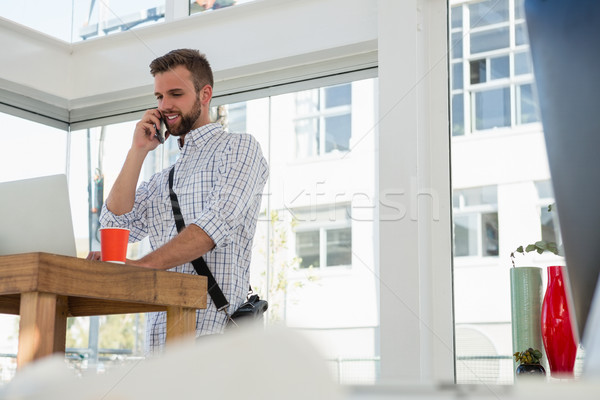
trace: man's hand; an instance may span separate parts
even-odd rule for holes
[[[101,252],[99,251],[93,251],[89,252],[86,258],[87,260],[100,261],[101,261]]]
[[[128,153],[123,166],[106,200],[106,205],[107,209],[116,215],[122,215],[132,210],[135,202],[135,191],[143,163],[148,153],[156,148],[160,143],[155,137],[156,131],[155,126],[160,125],[160,112],[156,109],[152,109],[145,112],[143,118],[137,123],[135,128],[131,147]]]
[[[158,109],[150,109],[152,110],[147,110],[142,118],[136,125],[133,137],[132,146],[132,151],[141,151],[147,153],[155,149],[160,143],[155,136],[160,126],[160,121],[161,115]],[[168,137],[168,131],[165,138]]]

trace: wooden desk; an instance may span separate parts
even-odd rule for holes
[[[45,253],[28,253],[24,254],[0,256],[0,313],[20,315],[19,338],[17,360],[18,368],[36,359],[58,352],[65,352],[66,327],[67,317],[163,311],[167,311],[167,341],[186,335],[193,338],[196,322],[196,309],[206,308],[207,292],[206,278],[199,276],[82,259]]]

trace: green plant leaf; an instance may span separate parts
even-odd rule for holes
[[[537,246],[534,244],[530,244],[526,246],[525,251],[526,252],[536,251],[537,250]]]

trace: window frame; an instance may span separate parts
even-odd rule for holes
[[[458,204],[454,201],[453,208],[453,212],[454,218],[464,216],[476,216],[477,220],[477,253],[461,256],[454,254],[455,258],[465,261],[481,259],[498,258],[500,255],[484,255],[483,252],[484,245],[483,218],[483,214],[496,214],[496,218],[498,218],[498,204],[497,199],[495,204],[490,203],[473,205],[465,205],[464,196],[459,193]],[[456,226],[454,222],[453,227],[453,237],[455,242],[455,236]],[[455,188],[455,192],[460,192],[465,189]],[[482,189],[486,187],[480,187],[476,188],[465,188],[469,190],[481,188]],[[498,238],[500,230],[498,226],[497,233]]]
[[[312,112],[302,114],[297,111],[294,120],[294,136],[295,140],[294,157],[295,161],[304,161],[323,158],[336,153],[335,151],[327,151],[326,147],[327,141],[327,136],[326,119],[332,117],[344,116],[348,115],[352,119],[352,82],[311,89],[316,92],[318,97],[317,101],[318,109]],[[317,132],[314,133],[319,137],[317,150],[313,150],[312,154],[305,156],[299,156],[298,141],[297,123],[307,121],[317,121]],[[326,107],[326,89],[339,86],[349,86],[350,92],[349,103],[332,107]],[[347,138],[350,145],[352,135],[351,128]],[[342,154],[348,153],[348,150],[338,152]],[[297,100],[296,96],[296,110],[298,110]]]
[[[337,229],[349,229],[352,236],[352,218],[349,217],[342,220],[330,221],[319,220],[305,221],[299,221],[294,230],[293,241],[292,246],[294,249],[295,256],[301,258],[296,249],[297,240],[295,235],[298,233],[319,231],[319,267],[314,267],[311,271],[332,271],[336,269],[352,269],[352,262],[348,264],[331,266],[327,265],[327,252],[328,248],[327,237],[327,231]],[[351,206],[350,203],[342,203],[338,204],[322,204],[316,207],[317,216],[320,211],[327,211],[331,212],[332,207],[349,210]],[[310,268],[304,267],[298,266],[299,271],[305,271]],[[352,259],[352,247],[349,253]],[[291,211],[294,215],[294,210]]]
[[[451,3],[448,7],[455,8],[460,7],[462,14],[462,26],[449,28],[450,35],[461,35],[461,40],[451,41],[451,45],[456,46],[460,45],[460,57],[453,57],[450,61],[450,75],[455,71],[454,66],[462,63],[462,88],[451,88],[450,93],[451,102],[456,95],[463,94],[462,130],[452,126],[451,133],[453,137],[465,137],[499,131],[509,131],[519,126],[541,123],[538,115],[537,120],[529,122],[524,122],[521,108],[522,100],[520,89],[521,85],[532,84],[535,97],[535,83],[532,70],[523,74],[517,74],[515,66],[515,55],[528,51],[528,44],[516,44],[517,29],[525,23],[524,16],[516,16],[513,5],[517,0],[508,0],[509,12],[507,21],[471,28],[468,7],[471,2],[465,1]],[[509,86],[509,114],[504,116],[509,120],[508,125],[500,125],[478,130],[476,122],[477,114],[475,97],[477,93],[498,89]],[[479,52],[471,54],[471,35],[498,28],[499,27],[509,27],[510,42],[508,47]],[[509,77],[490,80],[491,71],[490,60],[494,58],[500,57],[509,55]],[[486,59],[486,81],[471,84],[471,63],[482,59]]]

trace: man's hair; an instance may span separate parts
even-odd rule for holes
[[[150,64],[150,72],[154,78],[157,74],[165,72],[180,65],[186,67],[191,73],[193,80],[195,89],[197,93],[207,84],[213,87],[214,83],[212,70],[206,56],[197,50],[191,49],[178,49],[173,50],[166,54],[153,60]]]

